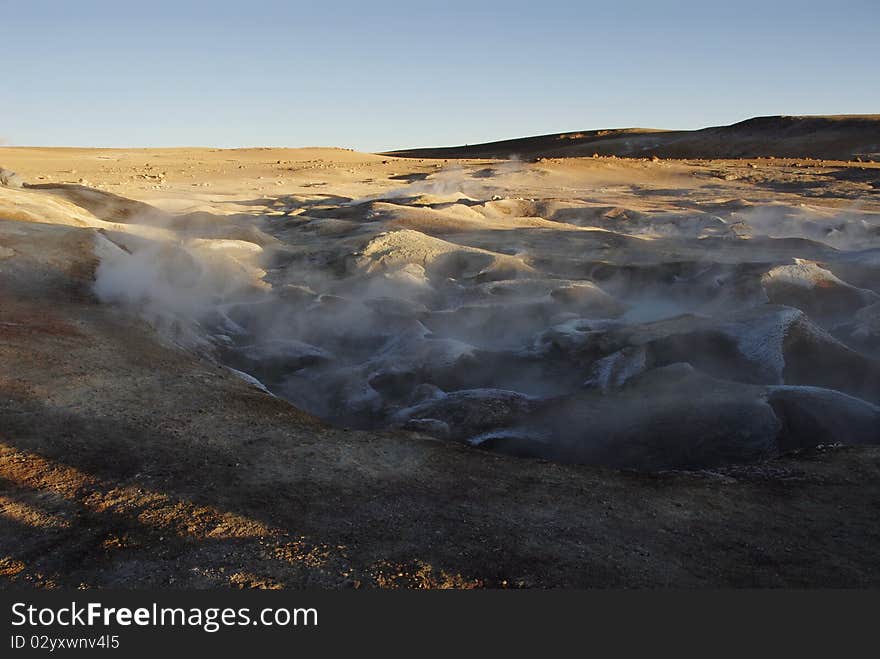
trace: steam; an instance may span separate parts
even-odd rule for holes
[[[346,202],[349,207],[372,201],[385,200],[416,199],[427,196],[454,200],[463,198],[473,200],[491,198],[496,191],[504,191],[503,187],[491,184],[486,180],[524,172],[525,168],[518,156],[513,155],[506,160],[481,169],[475,174],[456,164],[445,166],[433,174],[421,179],[421,175],[409,184]]]
[[[559,204],[505,197],[508,179],[526,168],[517,161],[469,170],[453,167],[371,197],[339,202],[331,213],[307,211],[286,222],[255,220],[250,228],[218,216],[198,222],[164,216],[135,217],[131,224],[162,225],[151,239],[100,235],[95,291],[100,300],[134,310],[170,339],[205,352],[252,382],[333,423],[366,428],[403,429],[506,453],[647,469],[703,467],[770,456],[788,448],[832,441],[877,442],[880,425],[880,233],[876,216],[855,209],[842,213],[779,206],[749,207],[720,214],[602,214],[586,200]]]
[[[244,241],[195,239],[172,242],[155,242],[137,243],[133,250],[125,249],[98,233],[96,250],[100,257],[93,291],[102,301],[121,305],[136,311],[161,332],[188,346],[206,342],[202,324],[217,317],[224,305],[250,299],[268,286],[262,280],[266,272],[254,264],[263,250],[258,246]]]
[[[855,209],[830,212],[807,208],[794,208],[779,204],[750,208],[736,214],[737,218],[750,228],[753,234],[775,238],[800,238],[816,241],[838,249],[853,250],[880,247],[880,217],[870,213],[862,213]]]

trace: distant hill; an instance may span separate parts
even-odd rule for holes
[[[859,157],[865,160],[880,160],[880,114],[874,115],[792,116],[773,116],[752,118],[732,125],[685,131],[677,131],[637,128],[594,130],[545,135],[462,146],[422,148],[388,152],[384,155],[420,158],[486,158],[587,157],[594,154],[623,157],[712,158],[787,157],[850,160]]]

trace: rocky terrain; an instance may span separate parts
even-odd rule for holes
[[[880,411],[880,164],[867,161],[864,130],[858,147],[848,117],[821,138],[823,161],[781,149],[774,158],[708,159],[625,158],[518,149],[525,162],[497,151],[372,155],[338,149],[120,150],[0,148],[0,388],[0,572],[9,584],[46,586],[323,587],[781,586],[878,584]],[[756,153],[738,132],[721,155]],[[798,130],[776,126],[779,141],[790,140]]]

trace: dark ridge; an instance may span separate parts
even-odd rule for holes
[[[677,131],[637,128],[578,131],[460,146],[420,148],[387,152],[383,155],[414,158],[552,158],[601,156],[681,158],[690,159],[776,157],[880,161],[880,115],[835,115],[831,116],[773,116],[753,118],[727,126],[713,127],[689,131]]]

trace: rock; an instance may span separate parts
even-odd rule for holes
[[[448,436],[459,441],[467,441],[476,436],[505,427],[517,424],[534,411],[539,402],[535,399],[516,392],[496,389],[476,389],[452,392],[440,398],[433,398],[423,403],[400,411],[396,418],[397,424],[406,427],[415,422],[429,420],[443,423],[449,430]]]
[[[844,343],[874,357],[880,357],[880,302],[879,302],[859,310],[853,317],[852,320],[837,327],[833,330],[832,334]]]
[[[615,317],[620,315],[626,310],[625,306],[609,295],[593,282],[573,282],[573,283],[553,289],[550,294],[553,299],[569,307],[575,308],[585,315],[596,315],[602,317]]]
[[[589,392],[547,402],[524,423],[518,426],[523,434],[537,437],[548,436],[553,438],[543,457],[560,461],[596,464],[641,470],[694,469],[763,459],[778,453],[777,437],[782,425],[765,399],[763,387],[720,381],[698,373],[686,365],[672,365],[646,373],[614,393]]]
[[[514,429],[512,430],[492,431],[470,438],[467,443],[476,448],[521,458],[542,458],[549,453],[548,442],[540,437],[530,436]]]
[[[783,425],[777,442],[782,450],[813,447],[822,444],[880,444],[880,407],[837,391],[815,387],[780,386],[769,389],[768,401]]]
[[[767,272],[762,278],[762,283],[770,302],[799,308],[813,318],[822,321],[833,321],[842,316],[848,317],[861,308],[880,301],[880,295],[872,291],[855,287],[840,279],[831,272],[812,261],[796,258],[794,264],[775,267]]]
[[[604,392],[622,387],[629,379],[643,372],[646,364],[646,352],[644,346],[637,346],[624,348],[610,355],[599,360],[593,365],[590,376],[584,384],[588,387],[596,387]]]
[[[325,350],[300,341],[286,339],[269,341],[227,349],[224,354],[227,361],[236,366],[241,366],[240,370],[254,375],[263,382],[273,383],[283,380],[285,376],[304,368],[332,360],[333,356]]]
[[[442,421],[435,419],[428,418],[426,419],[410,419],[403,427],[408,430],[412,430],[426,434],[439,439],[449,439],[451,435],[451,431],[449,425]]]
[[[23,187],[23,182],[19,176],[13,171],[0,167],[0,185],[7,187],[18,188]]]

